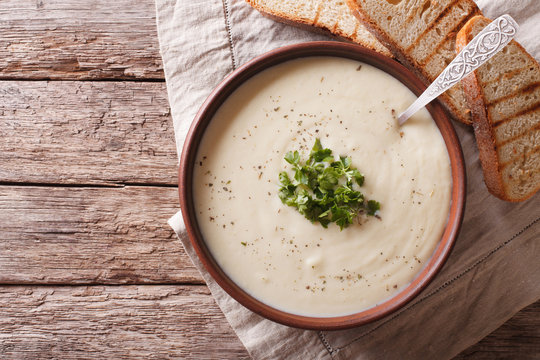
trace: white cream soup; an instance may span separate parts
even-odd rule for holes
[[[318,57],[294,60],[273,67],[252,78],[234,92],[220,108],[206,131],[198,152],[194,175],[194,196],[199,226],[213,256],[230,278],[254,297],[271,306],[295,314],[322,317],[350,314],[376,305],[394,295],[411,282],[430,258],[445,228],[450,205],[451,179],[449,158],[441,135],[428,112],[421,110],[400,129],[395,116],[413,102],[415,96],[396,79],[369,65],[342,58]],[[280,171],[292,168],[283,158],[288,151],[298,150],[305,159],[317,137],[337,155],[351,156],[353,165],[366,176],[361,192],[368,198],[381,202],[380,219],[371,216],[342,230],[333,223],[326,229],[305,219],[295,208],[284,205],[278,197]]]

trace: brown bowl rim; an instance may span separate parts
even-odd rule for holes
[[[226,98],[241,84],[249,78],[267,68],[292,59],[315,56],[331,56],[348,58],[372,65],[388,73],[400,81],[418,96],[426,89],[425,85],[412,73],[396,61],[360,45],[330,41],[316,41],[285,46],[268,52],[253,59],[231,73],[216,87],[203,104],[196,115],[187,135],[181,156],[179,170],[179,195],[182,214],[189,239],[202,264],[218,284],[231,296],[241,304],[252,311],[270,320],[292,327],[315,330],[337,330],[355,327],[375,321],[403,307],[425,288],[443,266],[453,247],[462,223],[465,204],[466,186],[466,179],[463,155],[459,141],[453,126],[442,106],[436,100],[427,106],[442,135],[450,157],[452,177],[452,196],[448,222],[441,239],[429,261],[410,284],[393,297],[373,307],[350,315],[327,317],[314,317],[292,314],[274,308],[254,298],[233,282],[220,268],[204,243],[197,223],[192,194],[192,173],[199,144],[205,129],[216,111]]]

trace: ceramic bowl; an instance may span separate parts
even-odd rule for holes
[[[289,60],[305,57],[318,56],[330,56],[347,58],[360,61],[376,67],[395,77],[418,96],[426,88],[419,79],[397,62],[368,49],[352,44],[333,42],[313,42],[298,44],[277,49],[256,58],[236,70],[220,83],[204,103],[195,118],[186,139],[181,158],[179,173],[179,194],[182,213],[189,238],[200,260],[208,272],[225,291],[245,307],[264,317],[279,323],[298,328],[321,330],[334,330],[354,327],[371,322],[387,315],[401,308],[425,288],[440,270],[450,253],[460,228],[464,210],[466,189],[464,161],[459,141],[452,125],[445,111],[437,101],[432,102],[427,108],[437,125],[443,137],[450,157],[452,178],[451,205],[447,226],[431,258],[414,280],[395,296],[374,307],[350,315],[330,317],[314,317],[302,316],[285,312],[264,304],[247,293],[230,279],[220,268],[205,244],[198,225],[193,201],[192,186],[193,170],[198,147],[206,128],[216,111],[229,95],[244,82],[254,75],[270,67]]]

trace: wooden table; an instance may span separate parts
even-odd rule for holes
[[[138,357],[155,358],[248,358],[247,354],[212,298],[201,277],[191,263],[166,221],[178,209],[177,190],[177,157],[156,32],[154,1],[13,0],[1,0],[0,9],[0,205],[0,358],[92,358]],[[540,332],[540,302],[523,310],[487,338],[463,352],[458,359],[511,358],[525,359],[539,356]]]

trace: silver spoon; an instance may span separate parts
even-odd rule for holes
[[[517,32],[519,26],[511,16],[507,15],[502,15],[493,21],[480,32],[456,57],[410,107],[398,116],[398,122],[400,126],[415,113],[441,94],[453,86],[470,73],[479,67],[501,50],[511,41]]]

